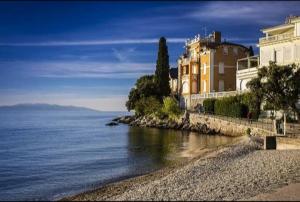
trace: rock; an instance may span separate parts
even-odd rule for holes
[[[116,122],[110,122],[105,125],[107,126],[115,126],[119,124]]]
[[[124,117],[120,117],[118,121],[120,123],[128,124],[132,122],[134,119],[135,121],[135,116],[122,116]]]
[[[188,130],[190,126],[189,123],[184,123],[182,127],[182,130]]]
[[[119,122],[119,120],[123,117],[118,117],[116,118],[115,118],[111,121],[114,122]]]

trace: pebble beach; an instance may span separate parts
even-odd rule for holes
[[[285,187],[292,186],[291,191],[295,200],[299,200],[299,194],[294,193],[300,182],[300,150],[263,150],[261,142],[256,139],[248,137],[235,144],[220,148],[216,150],[207,152],[189,161],[175,166],[166,168],[149,174],[110,184],[100,188],[62,199],[63,200],[114,200],[118,201],[129,200],[170,200],[174,201],[187,200],[257,200],[270,198],[270,193],[275,192]]]

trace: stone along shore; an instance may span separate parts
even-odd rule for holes
[[[159,119],[155,117],[149,116],[142,116],[138,117],[134,116],[125,116],[123,117],[119,117],[112,120],[113,121],[109,123],[106,125],[112,126],[116,125],[119,123],[127,124],[131,126],[146,127],[156,128],[163,129],[167,129],[182,130],[196,132],[203,134],[213,135],[219,133],[219,131],[217,131],[208,127],[207,124],[203,123],[191,124],[188,117],[186,118],[182,117],[177,120],[165,119]]]
[[[236,200],[261,199],[268,200],[263,194],[272,191],[290,184],[298,187],[300,180],[300,150],[262,150],[262,144],[257,138],[245,136],[239,143],[207,153],[206,155],[195,158],[188,163],[176,166],[172,168],[166,168],[153,173],[138,177],[107,185],[101,188],[64,199],[62,200],[177,200]],[[300,194],[293,191],[294,196],[299,200]],[[280,198],[279,196],[278,200],[287,200],[287,198]],[[256,198],[257,194],[261,197]]]

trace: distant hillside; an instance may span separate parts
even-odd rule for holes
[[[80,110],[89,111],[97,111],[95,110],[83,107],[67,106],[58,105],[44,104],[16,104],[18,105],[4,106],[0,106],[0,110],[45,110],[68,111],[76,111]]]

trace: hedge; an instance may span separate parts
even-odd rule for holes
[[[215,101],[214,110],[215,114],[217,115],[221,115],[225,116],[241,118],[242,117],[247,117],[248,109],[247,105],[240,103],[240,101],[237,96],[233,96],[231,97],[227,97],[219,99]]]
[[[203,106],[206,113],[214,113],[214,107],[216,99],[214,98],[207,98],[209,99],[205,99],[203,102]]]
[[[252,93],[248,92],[240,95],[233,96],[220,98],[221,99],[209,98],[204,100],[203,102],[203,106],[206,112],[214,113],[214,114],[219,115],[242,118],[240,117],[246,118],[247,116],[248,111],[252,111],[252,118],[256,119],[259,117],[260,111],[261,100],[256,96]]]

